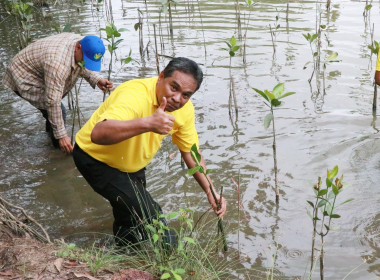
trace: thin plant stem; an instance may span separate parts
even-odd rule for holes
[[[218,227],[221,233],[223,242],[223,247],[224,251],[226,251],[228,250],[227,245],[225,234],[224,232],[224,228],[222,222],[222,220],[219,216],[218,219]],[[214,190],[210,181],[207,175],[205,174],[204,174],[208,183],[209,183],[209,187],[212,195],[217,206],[217,210],[219,210],[221,206],[221,204],[217,199]],[[222,199],[222,197],[219,198]]]
[[[373,100],[372,111],[375,115],[376,114],[377,106],[377,86],[375,80],[374,83],[374,93]]]
[[[156,26],[157,25],[153,24],[154,32],[155,49],[155,53],[156,63],[157,72],[158,74],[160,73],[159,62],[158,51],[157,46],[156,31]]]
[[[273,118],[272,122],[273,136],[273,146],[272,144],[273,151],[274,165],[275,183],[275,188],[276,202],[278,205],[279,201],[279,189],[278,184],[277,167],[277,163],[276,144],[276,139],[275,126],[275,122],[273,108],[271,105],[271,111]]]

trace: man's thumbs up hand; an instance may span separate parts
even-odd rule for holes
[[[150,116],[151,122],[152,131],[156,133],[163,134],[163,135],[168,134],[171,130],[174,124],[175,118],[171,115],[165,112],[164,113],[167,104],[167,100],[164,96],[163,98],[160,105],[153,115]]]

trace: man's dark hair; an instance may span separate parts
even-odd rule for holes
[[[190,59],[183,57],[179,57],[172,59],[163,71],[164,75],[164,78],[171,77],[172,75],[175,71],[179,71],[190,75],[195,79],[197,83],[197,87],[196,90],[198,90],[203,80],[203,73],[201,69],[198,65],[197,63]]]

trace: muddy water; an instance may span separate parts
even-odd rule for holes
[[[370,28],[375,27],[374,39],[380,41],[380,2],[374,2],[369,17],[363,18],[364,2],[350,1],[334,1],[328,13],[322,4],[322,23],[328,27],[323,36],[322,49],[338,52],[339,62],[326,65],[325,93],[318,93],[316,81],[308,82],[312,72],[310,65],[304,67],[312,58],[310,48],[302,33],[315,33],[316,1],[290,1],[288,22],[286,22],[286,1],[258,1],[250,12],[242,5],[240,13],[243,33],[247,32],[246,64],[240,51],[230,61],[225,42],[233,35],[238,36],[235,6],[232,1],[188,1],[179,3],[173,10],[173,38],[169,36],[167,15],[159,13],[161,4],[154,2],[130,2],[114,0],[112,4],[115,26],[129,30],[122,33],[122,39],[114,66],[113,81],[117,84],[129,79],[156,75],[153,28],[156,23],[158,47],[161,69],[169,60],[164,56],[186,56],[200,62],[205,74],[204,84],[193,98],[201,147],[209,167],[214,170],[213,179],[218,187],[222,186],[230,207],[224,221],[229,227],[228,242],[232,252],[240,248],[242,255],[241,266],[264,271],[271,263],[271,257],[278,242],[275,270],[278,279],[306,278],[308,274],[312,227],[306,210],[313,195],[311,187],[319,176],[325,176],[326,169],[338,165],[348,187],[340,196],[341,201],[354,197],[354,201],[337,209],[342,218],[335,221],[335,229],[326,238],[326,279],[341,279],[355,267],[360,266],[346,279],[378,279],[380,274],[379,247],[380,158],[379,121],[371,114],[375,60],[366,46],[371,42]],[[53,237],[63,237],[79,242],[96,233],[110,233],[113,218],[108,203],[93,193],[75,168],[72,159],[53,149],[44,130],[43,120],[37,110],[0,86],[0,137],[2,145],[0,152],[0,191],[5,198],[26,209],[45,226]],[[150,191],[168,213],[182,207],[192,207],[201,214],[208,206],[200,189],[181,167],[179,155],[167,138],[161,150],[148,167],[147,176]],[[73,31],[85,34],[101,34],[98,29],[104,27],[106,18],[103,6],[93,7],[88,3],[45,8],[45,18],[38,12],[34,19],[33,39],[56,33],[52,27],[72,23]],[[277,139],[277,157],[279,170],[280,202],[278,209],[274,201],[274,181],[271,132],[263,128],[263,121],[268,109],[252,88],[271,89],[279,82],[284,82],[286,91],[296,91],[295,95],[286,98],[283,106],[275,111]],[[1,72],[13,55],[18,52],[13,20],[1,13],[0,38]],[[88,118],[101,102],[103,94],[82,84],[80,102],[84,119]],[[138,32],[133,28],[138,19],[138,8],[143,12],[143,39],[148,51],[143,60],[139,54]],[[248,219],[239,218],[236,202],[237,192],[231,178],[238,181],[239,177],[243,204]],[[232,114],[232,123],[229,114],[229,99],[231,83],[236,94],[238,114]],[[269,26],[275,26],[276,15],[280,25],[276,40],[276,52],[274,56]],[[121,69],[119,60],[127,56],[131,48],[135,61]],[[102,72],[106,77],[110,55],[106,54]],[[266,278],[263,274],[251,272],[251,278]],[[72,121],[70,117],[68,127],[71,132]]]

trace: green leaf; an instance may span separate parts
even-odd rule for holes
[[[272,120],[273,120],[273,114],[271,113],[269,113],[265,116],[264,121],[264,128],[267,129],[268,129],[270,125]]]
[[[269,102],[270,102],[270,100],[268,96],[262,91],[258,89],[254,88],[251,88],[254,90],[258,93],[265,99]]]
[[[346,203],[350,202],[354,200],[354,198],[351,198],[347,200],[340,204],[341,205],[345,204]]]
[[[151,231],[152,233],[156,233],[156,229],[151,225],[147,224],[146,226],[145,224],[145,229],[147,229]]]
[[[124,64],[127,64],[132,61],[132,58],[130,57],[128,57],[124,59]]]
[[[326,25],[320,25],[321,28],[324,29],[326,28]]]
[[[193,144],[191,148],[191,154],[197,165],[199,165],[201,160],[201,156],[198,151],[196,144]]]
[[[207,169],[206,171],[206,175],[212,172],[212,169]]]
[[[231,37],[229,43],[230,41],[231,46],[235,46],[236,45],[236,41],[237,41],[235,37],[233,36]]]
[[[284,94],[277,98],[280,99],[281,99],[288,96],[295,94],[295,92],[288,92]]]
[[[177,212],[172,212],[168,214],[167,219],[172,219],[180,214]]]
[[[318,192],[318,196],[325,196],[323,195],[327,194],[328,190],[326,189],[322,189]]]
[[[171,274],[167,272],[166,271],[163,275],[162,274],[160,279],[169,279],[171,276]]]
[[[199,172],[200,166],[195,166],[197,167],[192,168],[187,171],[188,175],[193,176],[198,170]]]
[[[66,24],[63,29],[62,32],[69,32],[72,26],[72,24]]]
[[[179,268],[175,270],[175,273],[182,274],[186,273],[186,270],[182,269],[183,268]]]
[[[327,170],[327,178],[331,180],[337,175],[338,171],[338,166],[336,166],[331,170]]]
[[[174,277],[175,280],[182,280],[182,277],[176,273],[172,271],[172,273]]]
[[[332,55],[331,53],[327,59],[327,61],[331,61],[335,60],[338,56],[338,53],[337,52],[333,52]]]
[[[326,200],[322,200],[318,203],[317,207],[319,208],[325,206],[327,202]]]
[[[156,243],[158,241],[159,237],[157,234],[153,234],[152,239],[153,237],[153,242]]]
[[[328,225],[324,224],[325,228],[329,231],[330,229]]]
[[[233,57],[235,56],[235,53],[233,51],[229,51],[230,56]]]
[[[238,49],[239,51],[240,46],[236,45],[232,47],[231,51],[236,52]]]
[[[312,206],[310,207],[314,208],[314,203],[310,201],[307,200],[307,202]]]
[[[276,85],[273,89],[272,93],[276,99],[277,98],[278,98],[284,90],[284,84],[282,83],[280,83]]]
[[[369,11],[372,7],[372,5],[370,4],[366,6],[365,9],[367,11]]]
[[[340,218],[341,216],[337,214],[331,214],[330,217],[333,218]]]
[[[196,244],[193,238],[188,237],[184,237],[183,240],[187,242],[195,245]]]
[[[271,100],[275,99],[275,98],[274,94],[268,91],[269,90],[264,90],[264,92],[268,97],[270,100]]]
[[[281,101],[279,101],[279,100],[274,98],[274,99],[271,100],[271,105],[275,106],[276,107],[280,106],[281,105]]]
[[[326,185],[329,189],[331,187],[332,183],[330,179],[326,178]]]
[[[332,188],[333,192],[335,195],[335,196],[339,194],[339,188],[334,184],[332,184]]]

